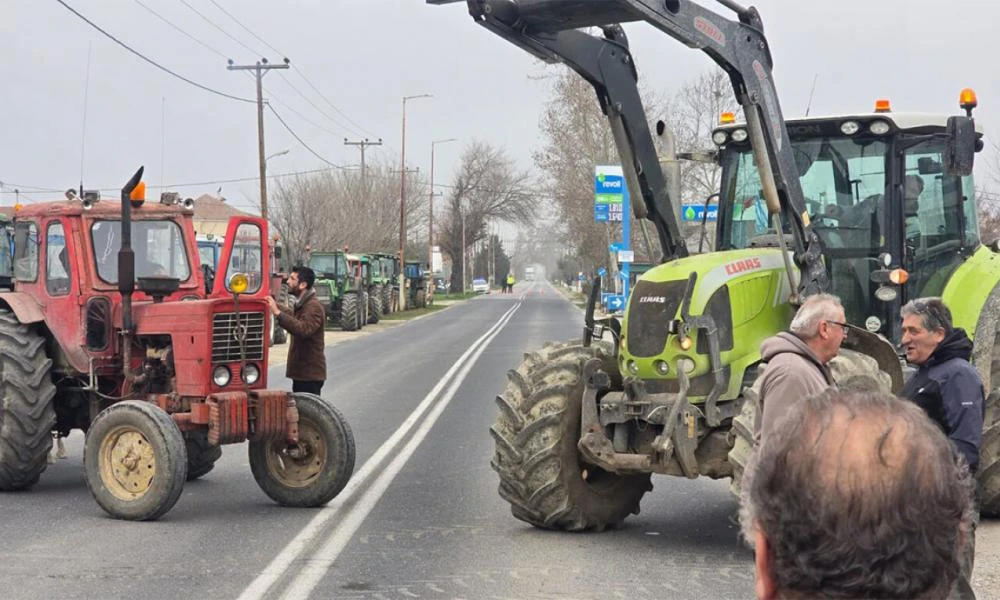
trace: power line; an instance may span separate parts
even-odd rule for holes
[[[210,25],[236,43],[256,56],[262,56],[263,54],[245,44],[240,40],[228,32],[195,8],[185,0],[178,0]]]
[[[214,5],[222,12],[248,33],[253,37],[262,43],[275,53],[284,56],[286,55],[267,43],[267,42],[257,35],[224,8],[220,4],[214,0],[210,0],[213,5]]]
[[[269,93],[270,100],[277,103],[317,129],[333,136],[341,136],[343,132],[337,133],[320,125],[304,115],[285,102],[276,97],[268,87],[263,89]]]
[[[277,112],[269,102],[267,106],[279,121],[292,136],[307,150],[323,162],[333,167],[342,168],[341,166],[331,162],[321,156],[317,153],[302,140],[288,125]]]
[[[230,58],[225,54],[209,45],[202,40],[192,35],[182,28],[173,23],[144,3],[140,0],[133,0],[139,5],[169,26],[183,35],[224,59]]]
[[[324,111],[288,80],[283,73],[279,73],[279,77],[294,91],[316,110],[336,125],[345,129],[351,133],[359,136],[362,135],[352,128],[341,123]]]
[[[346,119],[350,123],[359,129],[362,133],[366,133],[372,135],[370,131],[367,130],[351,118],[343,111],[332,102],[316,87],[296,65],[293,65],[293,70],[300,75],[310,88],[314,91],[335,111]],[[378,137],[373,135],[372,137]]]
[[[79,18],[104,35],[139,58],[176,78],[205,91],[230,99],[248,103],[256,103],[253,100],[232,95],[216,90],[196,82],[181,75],[163,66],[142,54],[118,39],[79,12],[69,5],[63,0],[55,0]]]

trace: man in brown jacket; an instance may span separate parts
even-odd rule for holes
[[[286,365],[286,376],[293,381],[293,392],[303,392],[319,395],[326,378],[325,343],[324,338],[325,312],[313,289],[315,275],[312,269],[302,266],[295,266],[287,280],[290,293],[297,298],[294,309],[279,307],[273,297],[267,296],[267,302],[270,310],[276,317],[276,321],[292,335]]]
[[[774,430],[775,424],[791,405],[836,385],[827,363],[836,356],[847,333],[844,310],[839,299],[831,294],[817,294],[807,298],[799,308],[787,332],[783,332],[765,340],[761,345],[762,360],[767,363],[763,375],[760,395],[761,413],[758,419],[757,434],[762,441]]]

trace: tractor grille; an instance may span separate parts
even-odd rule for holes
[[[630,353],[638,357],[646,357],[657,356],[664,350],[670,321],[675,318],[683,297],[687,284],[687,279],[663,282],[638,281],[630,296],[629,302],[627,347]]]
[[[212,355],[212,363],[218,363],[231,362],[240,360],[240,344],[238,336],[236,313],[219,313],[214,315],[213,322]],[[264,348],[264,314],[259,312],[253,313],[247,313],[241,312],[239,318],[241,328],[245,328],[246,334],[246,339],[245,343],[247,360],[262,360]]]

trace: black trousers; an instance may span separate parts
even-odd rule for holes
[[[297,393],[301,392],[306,393],[310,393],[316,395],[320,395],[324,382],[325,381],[315,381],[293,380],[292,392]]]

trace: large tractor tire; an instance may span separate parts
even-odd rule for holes
[[[0,309],[0,492],[27,489],[36,483],[47,466],[47,458],[53,443],[51,432],[55,423],[53,400],[56,390],[51,378],[52,361],[46,356],[45,339],[26,325],[21,323],[10,311]]]
[[[730,484],[730,491],[739,500],[743,482],[743,476],[747,465],[755,449],[754,437],[758,407],[759,387],[755,386],[755,388],[744,390],[743,409],[733,420],[730,432],[730,439],[732,447],[728,455],[728,460],[732,467],[733,474]]]
[[[184,433],[188,466],[186,478],[187,481],[195,480],[210,472],[222,455],[222,448],[218,445],[213,445],[208,442],[207,435],[207,430],[197,430]]]
[[[382,289],[382,311],[383,315],[388,315],[392,312],[393,304],[393,291],[391,285],[385,285]]]
[[[184,437],[171,417],[156,405],[143,401],[123,401],[114,404],[102,411],[90,426],[85,440],[84,459],[85,474],[87,485],[98,504],[113,517],[128,520],[155,520],[167,513],[179,499],[187,476],[188,461]]]
[[[421,289],[416,291],[415,298],[415,308],[426,308],[426,291]]]
[[[369,305],[369,295],[367,291],[364,291],[359,293],[359,302],[358,321],[359,319],[358,329],[363,328],[368,321]]]
[[[270,344],[271,346],[283,344],[287,342],[287,331],[282,328],[278,323],[276,317],[272,314],[270,317],[270,327],[271,335]]]
[[[981,310],[978,324],[976,328],[972,361],[979,373],[987,393],[984,409],[984,423],[982,444],[980,450],[980,460],[977,476],[981,503],[980,508],[981,515],[992,518],[1000,518],[1000,284],[992,290]]]
[[[341,328],[345,331],[356,331],[360,326],[360,319],[358,301],[358,296],[355,292],[344,293],[341,304],[340,321]]]
[[[375,286],[370,294],[369,293],[368,317],[367,324],[374,324],[378,323],[382,312],[382,288],[379,286]]]
[[[499,493],[510,505],[514,517],[540,528],[572,531],[601,530],[616,526],[630,514],[638,514],[641,497],[652,488],[650,474],[617,475],[583,462],[577,448],[580,432],[581,408],[584,386],[582,374],[584,363],[593,356],[603,358],[613,379],[617,374],[609,345],[596,341],[589,349],[576,342],[549,345],[527,355],[516,371],[509,371],[507,387],[496,399],[500,412],[490,431],[495,441],[495,453],[491,465],[500,477]]]
[[[324,505],[335,497],[345,486],[353,473],[355,458],[355,444],[352,432],[346,420],[336,408],[320,397],[310,394],[293,394],[299,413],[299,445],[292,447],[284,440],[250,442],[248,453],[252,473],[260,488],[273,500],[285,506],[298,507],[315,507]]]

